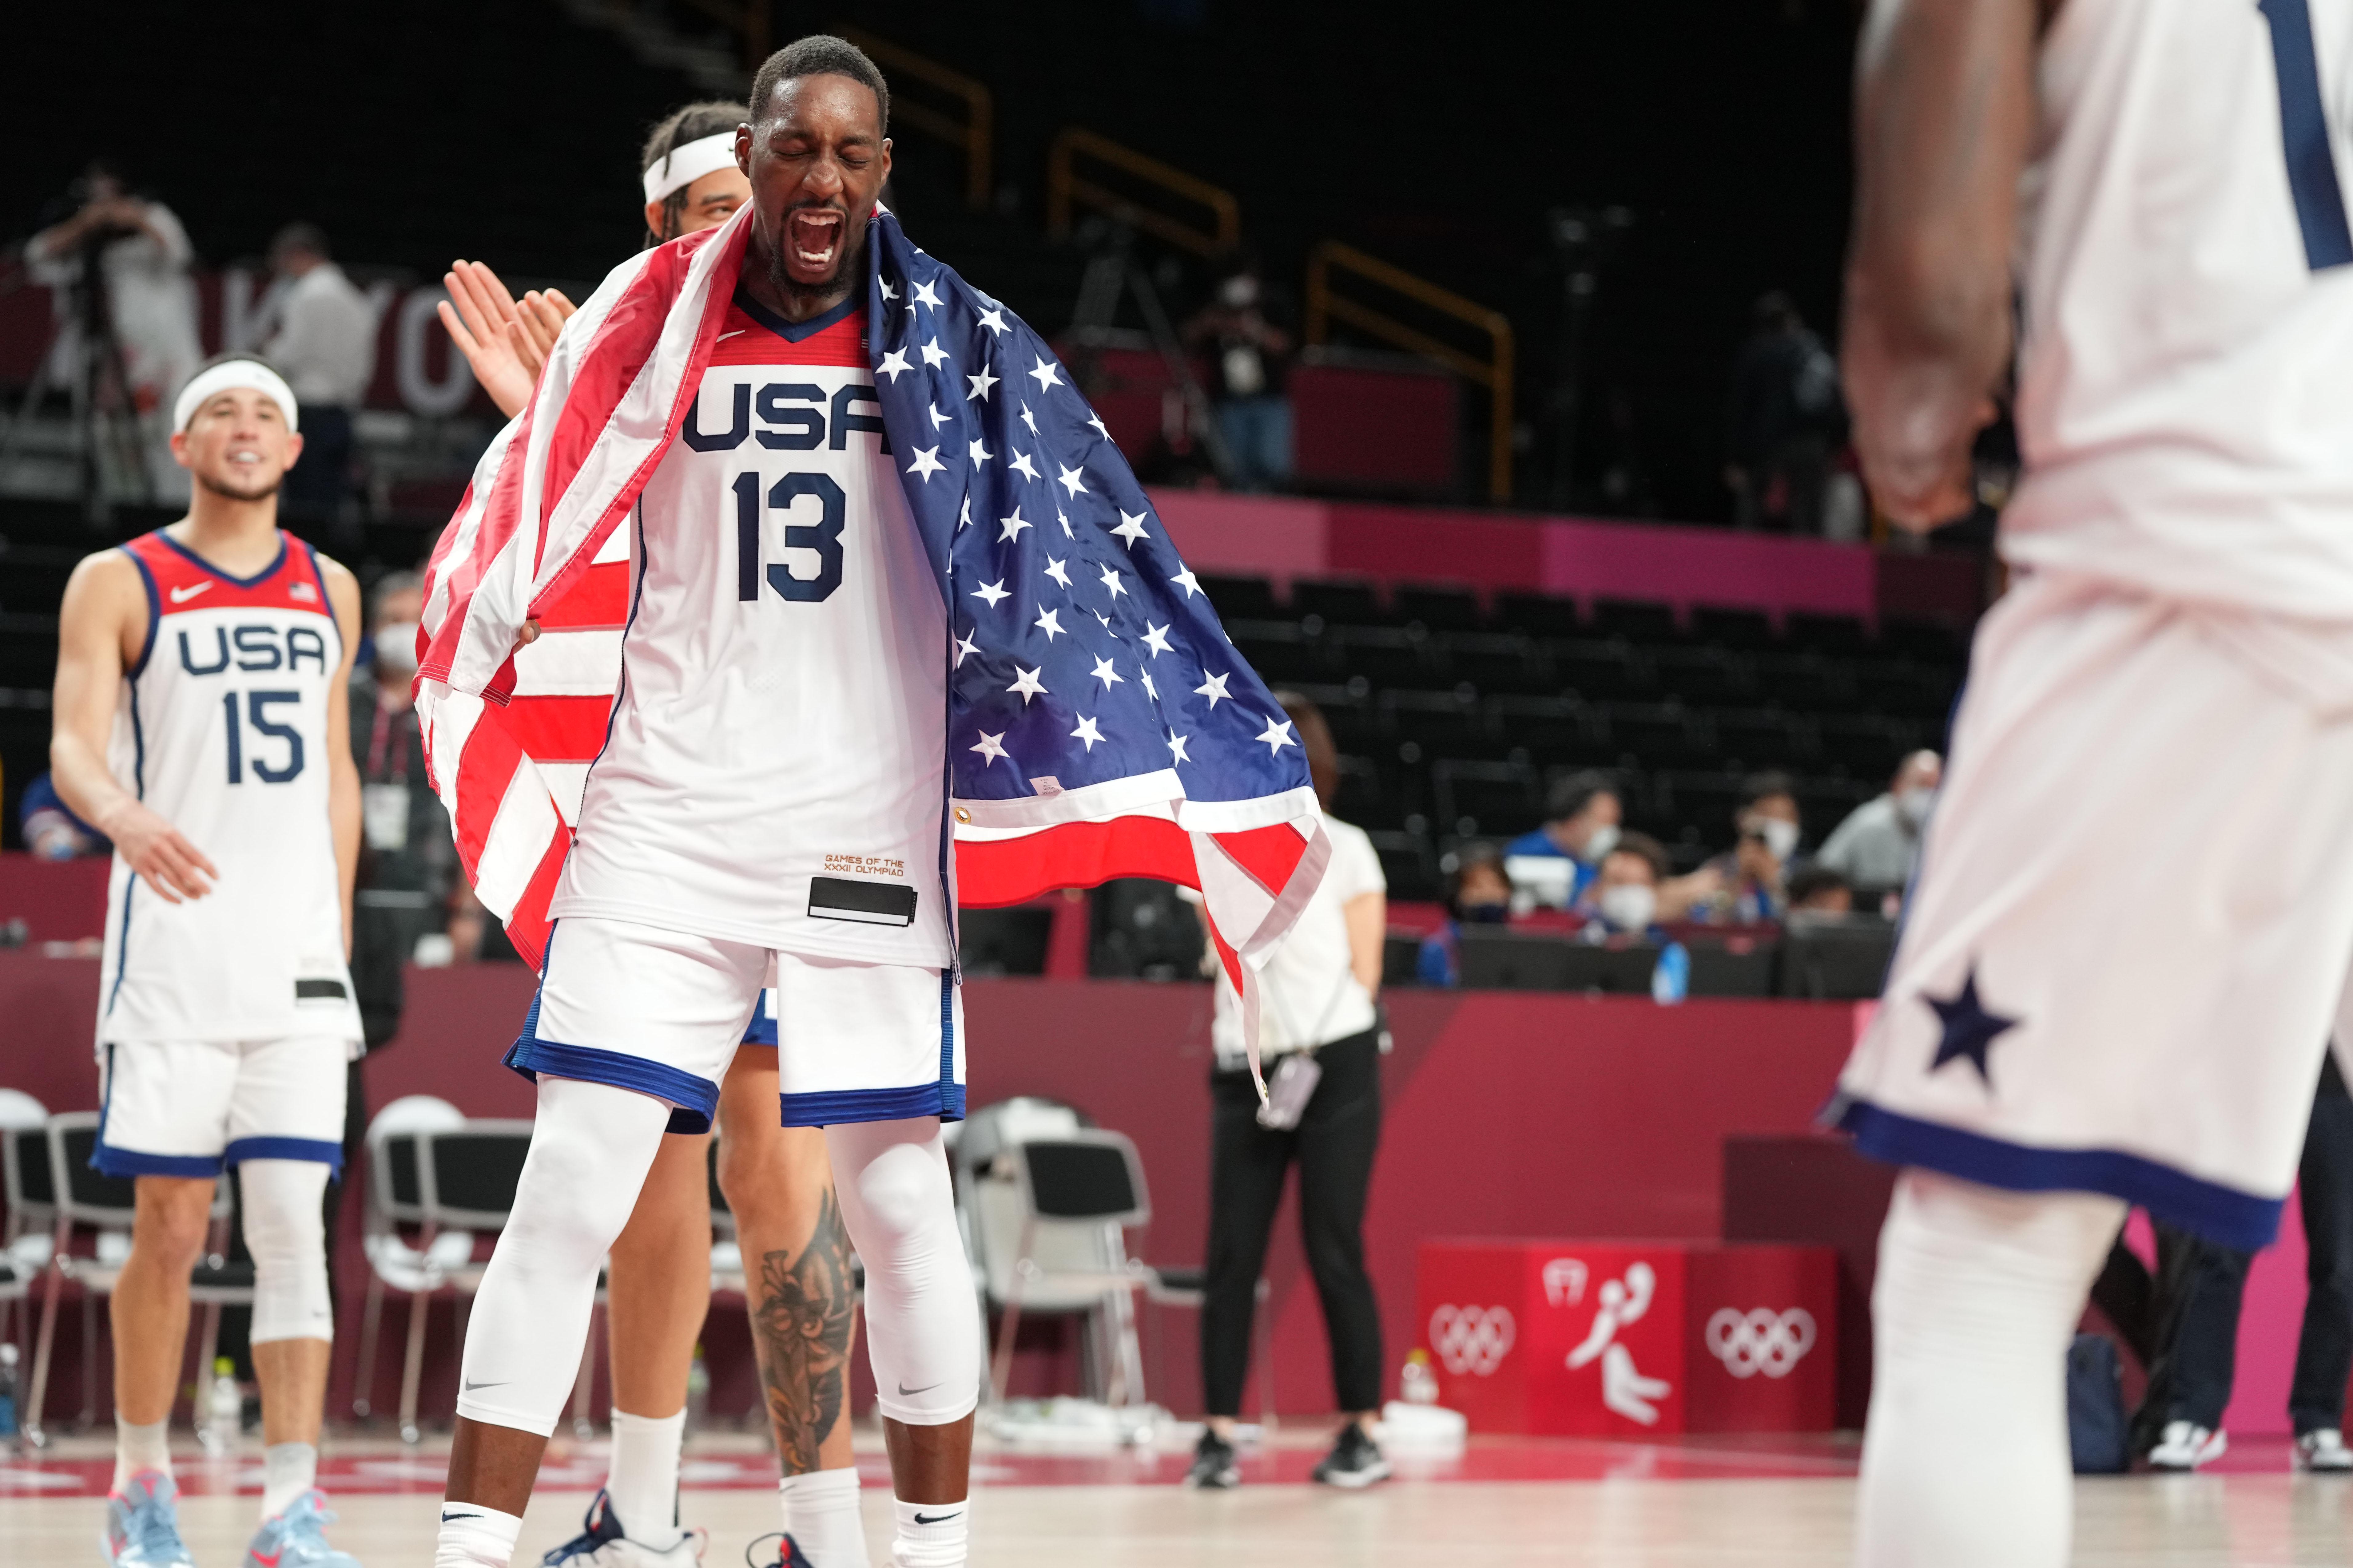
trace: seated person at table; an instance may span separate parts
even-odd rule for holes
[[[1638,832],[1628,832],[1603,859],[1589,902],[1596,914],[1581,930],[1578,940],[1593,944],[1624,945],[1649,942],[1661,950],[1651,982],[1652,996],[1659,1002],[1680,1002],[1688,991],[1690,959],[1687,951],[1659,924],[1661,895],[1670,864],[1666,850],[1656,839]]]
[[[1713,878],[1712,889],[1690,905],[1687,918],[1712,923],[1750,924],[1778,920],[1788,908],[1787,872],[1801,837],[1801,817],[1790,778],[1782,773],[1763,773],[1744,781],[1734,816],[1739,837],[1734,849],[1715,858],[1694,875]]]
[[[1511,841],[1504,849],[1504,870],[1525,901],[1563,909],[1574,907],[1593,883],[1602,862],[1619,838],[1623,813],[1621,800],[1609,774],[1587,770],[1567,775],[1555,783],[1548,796],[1546,819],[1542,826]]]
[[[1787,879],[1788,912],[1840,915],[1854,913],[1854,890],[1839,872],[1816,861],[1796,869]]]
[[[1514,889],[1504,868],[1504,853],[1492,844],[1475,843],[1462,847],[1447,858],[1443,900],[1446,917],[1439,927],[1423,937],[1417,956],[1417,980],[1423,985],[1451,987],[1460,985],[1458,939],[1462,923],[1498,924],[1509,918]]]

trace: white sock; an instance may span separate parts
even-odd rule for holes
[[[520,1516],[490,1510],[479,1504],[445,1501],[441,1504],[440,1521],[433,1568],[506,1568],[512,1556],[522,1521]]]
[[[784,1527],[815,1568],[868,1568],[870,1562],[859,1504],[860,1479],[855,1468],[821,1470],[782,1478],[779,1488],[785,1513]]]
[[[1858,1492],[1858,1563],[1863,1568],[2064,1568],[2071,1541],[2073,1486],[2064,1399],[2064,1356],[2090,1285],[2124,1217],[2125,1205],[2105,1195],[2076,1192],[2010,1193],[1912,1168],[1900,1177],[1883,1235],[1873,1299],[1874,1373]]]
[[[940,1504],[910,1503],[894,1499],[895,1535],[892,1551],[893,1568],[964,1568],[966,1563],[968,1500]]]
[[[264,1484],[260,1516],[265,1521],[276,1517],[315,1485],[319,1451],[314,1444],[290,1442],[266,1446],[264,1452]]]
[[[111,1489],[118,1492],[132,1477],[145,1470],[159,1470],[169,1475],[172,1469],[168,1447],[168,1419],[146,1425],[132,1425],[117,1415],[116,1463]]]
[[[671,1545],[678,1536],[677,1504],[685,1412],[683,1408],[668,1418],[650,1418],[616,1409],[611,1412],[612,1447],[607,1488],[609,1506],[629,1540],[658,1548]]]

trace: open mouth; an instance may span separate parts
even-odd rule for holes
[[[809,207],[789,213],[786,226],[786,239],[790,259],[800,268],[810,269],[830,268],[839,251],[844,227],[844,214],[834,209]]]

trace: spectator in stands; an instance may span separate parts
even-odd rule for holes
[[[1231,482],[1240,489],[1259,490],[1276,487],[1289,479],[1293,468],[1292,408],[1286,395],[1286,379],[1293,351],[1292,334],[1271,319],[1272,309],[1255,258],[1245,251],[1228,259],[1211,302],[1187,323],[1184,335],[1187,349],[1210,359],[1211,387],[1219,432],[1232,462]]]
[[[1524,900],[1565,910],[1576,905],[1594,883],[1602,861],[1620,838],[1624,808],[1614,782],[1605,773],[1588,771],[1569,774],[1556,781],[1549,793],[1546,823],[1507,844],[1504,850],[1505,873]]]
[[[1709,889],[1691,906],[1692,918],[1717,923],[1746,924],[1779,920],[1788,905],[1788,869],[1800,840],[1802,818],[1790,778],[1775,771],[1752,775],[1743,782],[1734,816],[1739,837],[1733,850],[1716,858],[1701,874],[1710,877]]]
[[[1655,944],[1661,952],[1651,980],[1653,998],[1662,1003],[1681,1002],[1689,991],[1690,954],[1660,924],[1661,892],[1668,880],[1670,860],[1664,847],[1651,836],[1628,831],[1606,855],[1596,879],[1591,901],[1596,913],[1579,933],[1586,942],[1617,944],[1641,942]]]
[[[119,170],[93,162],[74,186],[75,213],[33,236],[24,251],[32,279],[53,289],[53,306],[59,326],[47,374],[64,386],[110,384],[112,372],[91,363],[83,338],[85,321],[106,320],[121,353],[125,394],[140,423],[147,491],[160,504],[185,504],[189,476],[171,457],[165,410],[204,358],[198,333],[198,302],[192,277],[193,249],[179,219],[162,203],[133,195]],[[85,289],[95,285],[103,291],[100,311],[88,310]]]
[[[1301,1224],[1330,1343],[1332,1379],[1345,1421],[1331,1452],[1313,1472],[1318,1481],[1359,1488],[1390,1473],[1372,1436],[1383,1381],[1380,1320],[1364,1258],[1363,1221],[1380,1126],[1378,987],[1386,922],[1386,887],[1377,854],[1363,830],[1325,816],[1333,858],[1319,888],[1261,974],[1260,1047],[1267,1068],[1271,1098],[1263,1110],[1245,1061],[1240,998],[1219,969],[1213,1030],[1211,1195],[1200,1342],[1207,1422],[1187,1478],[1197,1486],[1223,1488],[1240,1480],[1232,1438],[1249,1360],[1255,1293],[1291,1163],[1298,1163]],[[1296,729],[1320,801],[1330,803],[1339,781],[1337,751],[1321,711],[1296,692],[1275,693]]]
[[[1831,458],[1843,432],[1844,412],[1836,362],[1815,333],[1807,327],[1788,296],[1777,290],[1760,297],[1754,309],[1752,334],[1736,360],[1728,402],[1726,483],[1734,493],[1736,521],[1740,528],[1753,529],[1771,518],[1793,533],[1820,533]]]
[[[1788,907],[1790,913],[1845,915],[1853,913],[1854,889],[1841,874],[1821,863],[1820,858],[1796,869],[1788,879]]]
[[[1921,837],[1941,781],[1942,760],[1936,752],[1922,749],[1902,760],[1887,791],[1857,807],[1830,836],[1816,858],[1817,863],[1839,873],[1853,887],[1870,895],[1902,889],[1910,880],[1919,852]]]
[[[20,801],[20,833],[25,848],[36,858],[47,860],[66,860],[90,856],[112,854],[112,843],[73,813],[58,795],[49,773],[44,772],[27,785]]]
[[[1446,866],[1443,901],[1447,915],[1440,927],[1423,937],[1417,955],[1417,979],[1424,985],[1451,987],[1460,984],[1459,937],[1461,925],[1503,923],[1510,917],[1514,891],[1502,852],[1493,844],[1479,843],[1464,846],[1450,856]]]
[[[332,259],[325,234],[311,223],[293,223],[281,229],[270,244],[269,263],[279,281],[273,291],[275,327],[263,347],[295,392],[304,450],[284,481],[284,504],[289,515],[299,520],[334,522],[351,489],[353,415],[364,400],[375,371],[378,316],[365,296]]]

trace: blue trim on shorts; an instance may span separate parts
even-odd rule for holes
[[[780,1094],[781,1122],[786,1127],[822,1127],[833,1124],[902,1120],[936,1116],[944,1121],[963,1121],[965,1110],[965,1092],[963,1085],[923,1083],[901,1088]]]
[[[88,1164],[105,1174],[121,1178],[156,1175],[194,1178],[216,1177],[221,1173],[223,1163],[220,1156],[184,1156],[153,1154],[115,1148],[100,1142],[94,1149]]]
[[[1889,1111],[1860,1100],[1845,1099],[1828,1107],[1824,1119],[1852,1135],[1857,1152],[1889,1163],[1921,1166],[1982,1184],[2017,1192],[2080,1191],[2105,1194],[2147,1209],[2154,1215],[2224,1246],[2250,1252],[2270,1246],[2276,1235],[2284,1199],[2269,1199],[2206,1181],[2146,1157],[2113,1150],[2045,1148],[2023,1145]]]
[[[283,1160],[318,1163],[329,1165],[332,1174],[341,1174],[344,1159],[342,1144],[336,1141],[271,1135],[230,1140],[220,1157],[223,1164],[233,1165],[253,1160]]]
[[[710,1132],[719,1097],[718,1085],[667,1065],[619,1052],[566,1045],[537,1039],[530,1027],[537,1021],[536,999],[526,1030],[501,1060],[505,1066],[534,1082],[542,1071],[557,1078],[606,1084],[639,1092],[671,1102],[674,1108],[666,1131],[681,1133]]]

